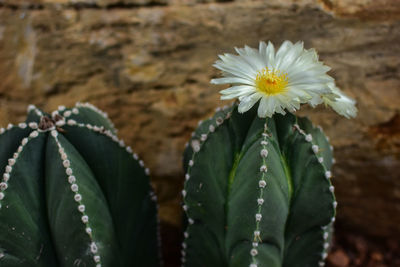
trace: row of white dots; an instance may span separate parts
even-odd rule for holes
[[[56,114],[64,117],[68,117],[72,114],[79,114],[78,106],[79,107],[84,108],[88,108],[94,111],[103,117],[108,120],[109,123],[113,126],[114,126],[112,122],[109,119],[107,113],[104,112],[99,109],[93,105],[89,103],[82,103],[78,102],[72,110],[66,110],[66,106],[58,106],[57,110],[52,112],[52,114],[53,118]],[[34,111],[40,118],[44,115],[37,107],[33,105],[29,105],[27,109],[28,113],[32,111]],[[34,122],[30,122],[32,123],[29,123],[29,127],[33,129],[37,129],[38,128],[38,124]],[[24,123],[20,123],[18,126],[21,128],[26,128],[28,124]],[[9,124],[7,128],[7,129],[11,129],[12,127],[16,127],[11,124]],[[4,128],[0,128],[0,134],[4,133],[5,129]],[[59,114],[59,112],[64,112],[64,114]]]
[[[159,206],[157,200],[157,196],[151,188],[149,195],[150,195],[150,199],[156,204],[156,210],[157,228],[157,239],[159,252],[160,266],[163,266],[162,253],[161,248],[162,250],[161,228],[160,230],[160,219],[158,213],[159,215]]]
[[[64,149],[58,139],[58,132],[52,129],[51,134],[54,138],[58,147],[58,151],[60,155],[65,172],[67,176],[68,182],[71,190],[74,194],[74,199],[78,205],[77,209],[82,215],[81,220],[85,226],[85,231],[88,235],[91,241],[89,245],[90,250],[93,255],[93,259],[96,264],[96,267],[101,267],[101,258],[98,252],[98,248],[96,244],[92,238],[92,229],[89,224],[89,217],[85,212],[86,208],[82,201],[82,196],[79,192],[79,187],[76,183],[76,178],[73,174],[73,171],[70,165],[70,162],[66,153]]]
[[[9,130],[10,130],[17,127],[21,129],[23,129],[27,128],[28,125],[25,123],[19,123],[18,125],[14,125],[10,123],[11,124],[8,124],[6,128],[0,128],[0,134],[3,134]]]
[[[321,254],[321,259],[318,263],[321,267],[325,266],[325,259],[327,258],[328,254],[327,252],[330,246],[329,242],[328,238],[329,239],[328,225],[326,226],[321,227],[324,232],[323,233],[323,241],[324,239],[323,247],[323,251]],[[335,219],[334,216],[331,220],[331,223],[334,223]]]
[[[328,239],[329,235],[328,231],[328,227],[323,227],[323,232],[324,230],[323,237],[324,240],[323,245],[323,251],[321,254],[321,259],[319,262],[319,266],[323,267],[324,265],[325,267],[325,260],[327,257],[327,252],[330,245]],[[298,126],[300,125],[295,124],[294,127],[296,129],[303,135],[305,136],[305,140],[308,142],[312,143],[313,138],[311,134],[307,134]],[[322,164],[324,159],[322,158],[324,157],[319,157],[318,154],[320,150],[317,144],[312,144],[312,150],[316,156],[318,160],[318,162]],[[325,178],[327,179],[331,179],[332,175],[331,171],[327,170],[325,172]],[[329,191],[333,193],[334,193],[334,186],[332,185],[330,186],[329,187]],[[336,209],[337,205],[337,203],[335,200],[332,204],[333,208]],[[331,223],[335,222],[335,217],[331,217]],[[320,130],[323,135],[323,131],[320,126],[316,127]],[[331,151],[333,151],[333,147],[331,145],[330,147]],[[328,141],[329,141],[329,137],[326,137]],[[334,159],[333,158],[332,163],[334,163]],[[325,168],[323,164],[322,166]]]
[[[261,210],[264,203],[263,195],[263,191],[266,185],[266,175],[268,168],[266,164],[266,160],[268,153],[267,147],[268,143],[267,139],[268,135],[266,132],[267,130],[267,124],[265,123],[264,127],[264,131],[262,135],[263,138],[260,143],[261,147],[260,156],[262,158],[263,162],[259,170],[261,174],[261,177],[258,184],[259,185],[260,193],[257,199],[257,203],[258,207],[257,213],[255,214],[256,228],[253,234],[254,238],[252,243],[252,247],[250,251],[250,255],[252,256],[252,261],[249,266],[252,267],[257,267],[256,259],[255,258],[258,254],[259,241],[261,241],[261,234],[259,224],[261,222],[262,218]]]
[[[187,173],[185,175],[185,181],[188,181],[190,178],[190,173],[191,169],[194,165],[194,159],[195,155],[199,152],[203,143],[207,140],[209,135],[215,132],[218,127],[226,120],[231,117],[231,111],[227,111],[225,116],[217,116],[214,121],[214,118],[208,119],[212,122],[208,127],[207,132],[203,134],[200,134],[200,138],[191,140],[191,146],[193,150],[192,158],[189,160]],[[186,255],[187,243],[185,242],[189,237],[188,231],[184,231],[184,240],[182,243],[181,257],[182,267],[186,261]],[[182,208],[188,216],[188,221],[189,225],[193,225],[195,221],[189,217],[188,212],[188,206],[184,204]],[[224,106],[223,108],[217,108],[215,112],[225,111],[229,110],[229,106]],[[186,190],[182,189],[182,195],[184,199],[187,194]],[[200,126],[204,121],[199,121],[198,125]],[[195,132],[193,132],[191,137],[195,137]],[[189,145],[187,142],[186,147]]]
[[[29,113],[33,111],[37,114],[36,115],[40,117],[44,115],[43,114],[37,107],[33,105],[29,105],[27,109],[28,114]]]
[[[79,113],[79,112],[78,108],[75,107],[70,110],[66,110],[66,107],[64,106],[58,106],[58,110],[56,111],[61,112],[63,113],[58,115],[65,117],[63,118],[67,118],[69,117],[73,114],[78,115]]]
[[[89,103],[85,103],[77,102],[75,106],[75,107],[80,108],[86,108],[90,109],[95,112],[102,116],[103,118],[107,120],[108,123],[112,126],[113,130],[117,131],[116,130],[115,127],[113,123],[109,118],[108,114],[99,109],[95,106]]]
[[[8,130],[10,130],[14,128],[26,129],[28,127],[34,130],[37,130],[38,128],[38,124],[35,122],[29,122],[28,124],[23,122],[17,125],[9,124],[8,125],[6,128],[0,128],[0,134],[2,134],[6,132]]]
[[[311,134],[307,134],[300,128],[298,124],[295,124],[294,127],[295,128],[303,135],[305,136],[306,141],[311,143],[313,139]],[[323,157],[318,157],[318,153],[320,152],[318,145],[314,144],[312,144],[312,150],[316,156],[317,158],[319,163],[323,163],[324,160]],[[332,174],[331,171],[327,170],[325,172],[325,176],[327,179],[331,179],[332,178]],[[334,186],[332,184],[329,188],[329,189],[333,194],[334,190]],[[322,134],[322,129],[319,125],[318,127]],[[333,148],[334,147],[330,146],[330,149],[333,150]]]
[[[11,174],[13,170],[14,165],[16,164],[17,160],[24,148],[28,143],[31,140],[39,136],[39,132],[35,131],[34,131],[29,134],[29,137],[26,137],[22,139],[21,144],[17,149],[17,150],[14,154],[13,152],[13,157],[8,159],[8,164],[5,168],[5,172],[3,173],[2,180],[0,183],[0,201],[6,197],[5,196],[5,192],[8,188],[8,184],[11,177]],[[0,210],[2,206],[0,202]]]

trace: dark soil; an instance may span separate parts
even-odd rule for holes
[[[335,232],[332,249],[328,256],[326,267],[400,267],[400,240],[395,238],[377,238],[371,237],[352,231],[342,229],[337,225]]]
[[[328,257],[326,267],[400,267],[400,240],[395,238],[375,238],[364,235],[353,230],[343,229],[336,227],[335,233],[333,241],[333,245]],[[163,245],[164,267],[177,267],[181,266],[180,260],[181,242],[182,235],[181,230],[176,227],[166,224],[162,224],[161,227]],[[217,266],[208,266],[211,267],[219,267]]]

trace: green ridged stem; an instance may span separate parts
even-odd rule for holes
[[[107,116],[92,105],[78,103],[73,109],[61,107],[50,115],[44,113],[33,106],[29,107],[27,121],[16,126],[10,125],[5,129],[0,129],[0,167],[4,172],[0,187],[0,265],[9,267],[88,266],[96,267],[159,266],[160,261],[156,198],[149,183],[148,171],[138,156],[117,137],[115,128]]]
[[[182,246],[182,261],[184,266],[193,267],[197,266],[264,267],[323,266],[329,247],[335,213],[336,203],[331,182],[332,150],[326,138],[320,129],[314,127],[308,119],[295,117],[291,112],[284,116],[278,114],[264,120],[257,116],[257,106],[242,115],[238,113],[236,103],[232,106],[218,111],[213,117],[201,123],[194,133],[184,153],[185,184],[183,192],[184,208],[188,221]]]

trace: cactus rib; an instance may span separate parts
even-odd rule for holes
[[[224,106],[224,108],[217,108],[215,116],[207,120],[199,122],[199,131],[193,132],[192,136],[193,138],[190,144],[190,147],[193,153],[191,154],[190,159],[187,163],[187,171],[185,175],[185,179],[187,182],[190,178],[190,172],[195,163],[195,159],[196,155],[201,149],[202,144],[204,143],[209,135],[215,132],[216,129],[225,122],[225,120],[229,119],[231,115],[232,110],[232,106]],[[182,243],[181,258],[182,264],[184,267],[186,253],[187,243],[186,245],[187,240],[190,236],[189,232],[185,231],[184,234],[184,239]],[[188,217],[187,222],[192,225],[194,222],[192,218]],[[182,191],[183,200],[186,196],[186,191],[184,188]],[[188,210],[188,206],[184,204],[183,208],[186,213]],[[187,148],[189,148],[189,144],[187,144]]]
[[[8,159],[8,165],[6,165],[5,170],[2,176],[2,180],[0,184],[0,209],[2,208],[2,204],[1,203],[4,199],[6,195],[5,192],[8,188],[8,184],[12,177],[13,166],[16,164],[21,152],[22,152],[24,148],[29,142],[31,140],[38,137],[40,133],[36,131],[34,131],[29,134],[29,136],[22,139],[21,143],[18,147],[17,151],[13,152],[13,157]],[[12,126],[8,129],[11,130]]]
[[[143,161],[139,158],[138,154],[137,154],[133,152],[131,147],[130,146],[126,146],[124,141],[120,139],[110,131],[109,130],[105,130],[104,127],[95,125],[88,124],[78,123],[74,120],[70,119],[65,123],[70,126],[74,126],[82,128],[85,128],[93,132],[103,135],[107,137],[112,141],[118,144],[120,147],[125,148],[126,152],[127,152],[132,155],[132,157],[136,160],[138,160],[140,166],[144,168],[145,170],[146,175],[150,175],[150,170],[146,167]]]
[[[6,128],[0,128],[0,135],[1,135],[12,129],[17,127],[17,126],[14,125],[10,123],[11,124],[8,124]],[[21,127],[19,127],[19,128],[23,128]]]
[[[74,126],[88,129],[88,130],[104,135],[117,144],[122,147],[125,147],[125,143],[121,140],[109,130],[105,130],[104,127],[100,127],[95,125],[88,124],[78,123],[74,120],[70,119],[66,123],[70,126]],[[158,246],[159,250],[160,266],[163,266],[161,251],[161,243],[160,222],[158,214],[159,206],[157,202],[157,197],[151,187],[150,192],[150,199],[154,202],[156,206],[157,216],[157,238]],[[145,165],[143,161],[139,158],[138,154],[133,152],[130,146],[126,146],[126,151],[136,160],[138,160],[140,166],[144,168],[146,175],[150,175],[150,170]],[[90,106],[94,107],[93,105]]]
[[[258,203],[257,211],[255,215],[256,226],[253,238],[252,247],[250,251],[250,255],[252,256],[250,267],[257,267],[257,262],[256,257],[258,253],[257,248],[260,242],[262,242],[261,238],[260,227],[260,222],[262,218],[262,206],[264,203],[263,193],[264,195],[264,189],[267,184],[267,178],[266,176],[268,168],[266,161],[266,157],[268,156],[268,152],[267,145],[268,144],[267,137],[268,136],[267,129],[267,122],[264,125],[264,130],[262,134],[262,140],[260,143],[261,146],[260,155],[262,159],[262,164],[260,167],[261,177],[259,181],[259,191],[260,189],[259,195],[257,199],[257,205]]]
[[[42,111],[41,111],[34,105],[29,105],[27,109],[28,113],[32,112],[32,111],[34,112],[36,116],[41,117],[44,115]]]
[[[58,151],[60,155],[60,159],[62,162],[65,169],[65,173],[67,174],[68,178],[68,183],[71,184],[70,188],[74,195],[74,199],[78,205],[78,210],[82,215],[81,220],[85,227],[85,233],[89,236],[90,240],[90,250],[93,255],[93,259],[96,264],[96,267],[101,267],[101,257],[99,254],[98,248],[93,238],[93,231],[90,225],[89,218],[86,212],[86,208],[84,202],[80,193],[79,192],[79,188],[77,184],[76,178],[73,170],[70,166],[70,162],[67,154],[58,139],[58,133],[56,130],[52,130],[51,135],[54,139],[58,147]]]
[[[312,145],[312,150],[315,155],[318,159],[318,161],[324,169],[325,173],[325,178],[329,180],[332,176],[330,168],[334,162],[334,158],[331,156],[333,151],[333,147],[329,143],[320,126],[316,127],[312,125],[307,121],[303,119],[300,119],[300,122],[306,127],[308,131],[306,131],[299,126],[299,120],[297,117],[295,126],[294,124],[295,129],[299,131],[299,133],[303,135],[306,141],[310,142]],[[323,231],[323,246],[321,255],[321,259],[318,263],[320,267],[325,266],[325,260],[327,257],[330,246],[331,238],[333,229],[333,225],[335,221],[335,217],[337,204],[336,200],[334,198],[332,205],[334,210],[334,214],[330,221],[327,225],[320,227]],[[320,140],[316,140],[316,139],[312,133],[316,131],[320,133],[318,136]],[[330,185],[329,189],[333,193],[334,189],[334,185]],[[327,150],[331,153],[322,153]]]
[[[86,111],[91,111],[96,113],[104,119],[103,124],[110,126],[108,127],[113,133],[117,133],[117,128],[116,130],[115,126],[111,120],[109,119],[108,114],[102,111],[93,105],[89,103],[84,103],[78,102],[72,110],[72,111],[76,110],[80,113],[82,113]],[[72,115],[76,113],[76,111],[69,114],[67,109],[65,112],[64,110],[63,116],[66,115]]]

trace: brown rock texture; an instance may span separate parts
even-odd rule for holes
[[[259,40],[270,40],[278,45],[284,40],[304,40],[306,48],[315,47],[326,64],[332,67],[331,74],[343,90],[358,101],[359,115],[356,119],[348,120],[323,107],[313,110],[305,107],[301,112],[323,127],[335,148],[336,165],[333,171],[338,201],[338,221],[343,225],[378,237],[400,236],[400,60],[400,26],[398,1],[381,0],[377,1],[360,0],[354,1],[285,0],[253,1],[145,0],[0,0],[0,125],[24,120],[26,106],[31,102],[48,111],[62,105],[70,106],[79,101],[88,101],[107,112],[120,130],[119,135],[140,154],[152,171],[152,181],[160,198],[160,215],[162,221],[177,226],[181,224],[180,193],[183,183],[181,157],[185,144],[198,121],[211,115],[216,107],[227,104],[219,100],[218,91],[223,88],[208,84],[210,79],[220,74],[211,66],[219,53],[232,52],[234,46],[258,46]]]
[[[327,10],[332,12],[337,15],[344,17],[357,17],[361,19],[368,20],[398,20],[400,17],[400,15],[398,11],[400,7],[400,1],[392,0],[320,0],[323,6]]]

